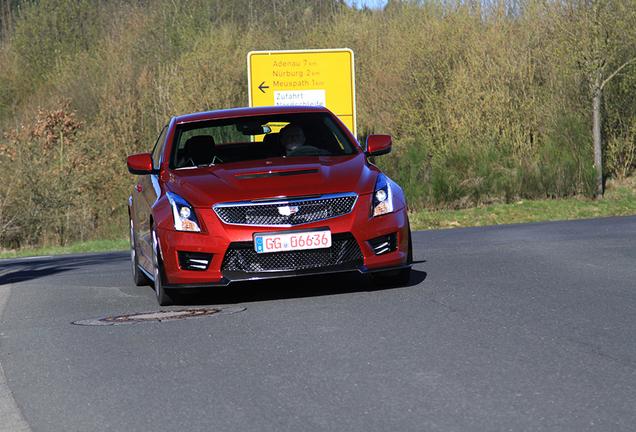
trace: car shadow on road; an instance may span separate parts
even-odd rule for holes
[[[226,287],[206,290],[179,296],[174,306],[196,306],[245,303],[287,299],[349,294],[359,292],[369,292],[407,288],[418,285],[426,279],[427,273],[413,269],[410,281],[407,285],[399,286],[378,286],[373,284],[367,275],[356,273],[343,273],[336,275],[318,275],[233,283]]]
[[[46,256],[40,256],[36,257],[7,259],[0,260],[0,286],[8,284],[24,282],[33,280],[78,269],[84,267],[89,267],[97,264],[101,264],[105,261],[113,262],[122,261],[122,263],[129,261],[129,254],[120,252],[107,252],[103,253],[95,253],[64,255]]]

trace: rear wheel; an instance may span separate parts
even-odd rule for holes
[[[164,288],[163,283],[163,267],[159,242],[155,226],[153,222],[152,229],[152,260],[153,266],[154,288],[158,303],[162,306],[167,306],[174,303],[173,297],[168,289]]]
[[[139,266],[136,247],[134,233],[133,222],[130,218],[130,236],[131,256],[132,272],[133,280],[136,286],[140,286],[147,285],[148,281],[146,277],[140,269]]]

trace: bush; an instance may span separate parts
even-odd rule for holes
[[[93,227],[93,219],[88,202],[87,186],[93,169],[90,149],[82,139],[82,123],[77,121],[73,112],[69,111],[69,102],[61,103],[56,110],[39,110],[35,124],[25,125],[6,134],[7,144],[0,145],[0,154],[6,177],[9,181],[3,184],[0,195],[2,199],[0,224],[3,228],[0,238],[0,246],[12,248],[42,244],[67,245],[70,241],[87,239]]]

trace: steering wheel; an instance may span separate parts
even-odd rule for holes
[[[299,156],[328,156],[332,154],[329,151],[312,146],[308,145],[298,147],[293,150],[287,155],[288,157]]]

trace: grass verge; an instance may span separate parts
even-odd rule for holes
[[[600,200],[581,199],[520,201],[508,204],[496,204],[461,210],[438,211],[432,212],[424,210],[410,216],[411,228],[415,230],[421,230],[523,223],[579,219],[619,216],[636,215],[636,178],[631,178],[620,182],[608,182],[604,199]]]
[[[0,259],[9,258],[37,256],[54,255],[80,253],[109,251],[120,250],[124,250],[130,247],[129,238],[115,240],[100,240],[77,243],[67,246],[62,246],[54,247],[50,246],[34,249],[24,249],[5,251],[0,251]]]

